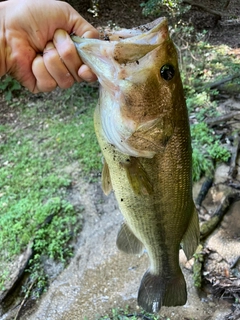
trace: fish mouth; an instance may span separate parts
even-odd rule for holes
[[[164,17],[160,17],[152,22],[132,29],[122,29],[106,33],[102,37],[102,39],[92,39],[82,38],[74,35],[70,36],[83,62],[91,68],[94,73],[98,76],[100,83],[101,81],[100,77],[106,70],[106,64],[101,63],[111,55],[117,63],[122,64],[130,63],[138,60],[154,49],[166,40],[169,36],[167,19]],[[103,66],[99,70],[99,63]]]

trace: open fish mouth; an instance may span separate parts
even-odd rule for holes
[[[83,62],[89,66],[98,77],[102,77],[102,69],[99,73],[99,68],[96,67],[96,59],[92,58],[95,56],[99,58],[106,55],[111,55],[117,62],[121,64],[134,62],[139,59],[164,41],[165,41],[168,36],[168,26],[166,17],[161,17],[150,23],[131,29],[122,29],[103,34],[102,39],[87,39],[72,35],[71,37]],[[109,45],[103,44],[104,40],[110,42]],[[93,46],[95,49],[93,52]],[[99,80],[101,83],[101,78]]]

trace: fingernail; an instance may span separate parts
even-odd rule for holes
[[[54,36],[54,41],[60,43],[66,40],[67,34],[67,32],[65,30],[59,29],[55,31]]]
[[[51,50],[55,48],[53,42],[48,42],[46,45],[46,46],[43,51],[43,55],[44,54]]]
[[[97,77],[90,71],[86,71],[80,74],[79,75],[81,79],[87,82],[93,82],[97,80]]]

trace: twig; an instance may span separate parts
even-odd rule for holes
[[[228,177],[234,179],[236,178],[238,172],[237,167],[237,160],[238,154],[240,147],[240,138],[238,134],[235,134],[234,139],[232,153],[231,161],[230,166],[229,172],[228,173]]]
[[[221,123],[224,123],[230,120],[235,117],[235,116],[240,115],[240,111],[236,111],[238,112],[234,112],[223,115],[218,117],[207,119],[206,122],[209,126],[214,126]]]
[[[228,186],[233,188],[237,190],[240,190],[240,183],[234,183],[230,182],[229,184],[228,182]]]
[[[31,292],[32,288],[36,281],[36,278],[31,284],[28,289],[28,290],[25,295],[23,301],[22,301],[15,317],[14,320],[17,320],[20,313],[22,309],[24,304],[26,301],[28,297],[30,292]]]
[[[227,0],[226,5],[225,3],[224,9],[227,9],[229,5],[230,1],[231,0]]]

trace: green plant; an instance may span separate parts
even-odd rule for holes
[[[150,15],[158,16],[161,14],[162,16],[162,11],[164,10],[171,15],[178,16],[189,10],[190,6],[182,6],[182,0],[149,0],[146,2],[140,3],[143,8],[143,15],[147,16]]]
[[[222,146],[218,136],[214,134],[213,130],[208,127],[206,123],[201,122],[191,126],[191,131],[193,151],[192,155],[193,159],[193,180],[196,181],[200,179],[203,174],[211,176],[213,171],[215,162],[227,162],[230,156],[230,152],[223,146]]]
[[[110,315],[106,315],[96,319],[97,320],[138,320],[142,319],[151,320],[171,320],[168,318],[166,318],[159,315],[150,314],[143,311],[141,312],[135,312],[131,311],[129,307],[127,305],[125,309],[119,308],[113,308]]]
[[[3,271],[1,270],[0,285],[0,291],[5,289],[5,282],[8,278],[10,273],[9,270],[3,270]]]
[[[232,74],[240,72],[240,63],[234,56],[229,54],[230,49],[226,46],[211,46],[207,43],[201,40],[200,42],[187,44],[189,49],[184,51],[184,54],[180,55],[181,59],[181,72],[189,115],[192,120],[191,129],[193,153],[193,177],[194,181],[199,180],[202,175],[211,175],[216,164],[220,162],[227,162],[231,154],[222,143],[219,135],[216,135],[213,129],[207,126],[206,120],[210,118],[214,118],[220,115],[218,105],[218,91],[215,89],[211,89],[211,83],[216,82]],[[238,77],[232,83],[239,83]]]
[[[21,88],[21,86],[19,82],[10,76],[9,75],[5,75],[7,76],[2,77],[0,83],[0,91],[4,93],[5,99],[8,102],[10,102],[14,94],[19,93]]]

